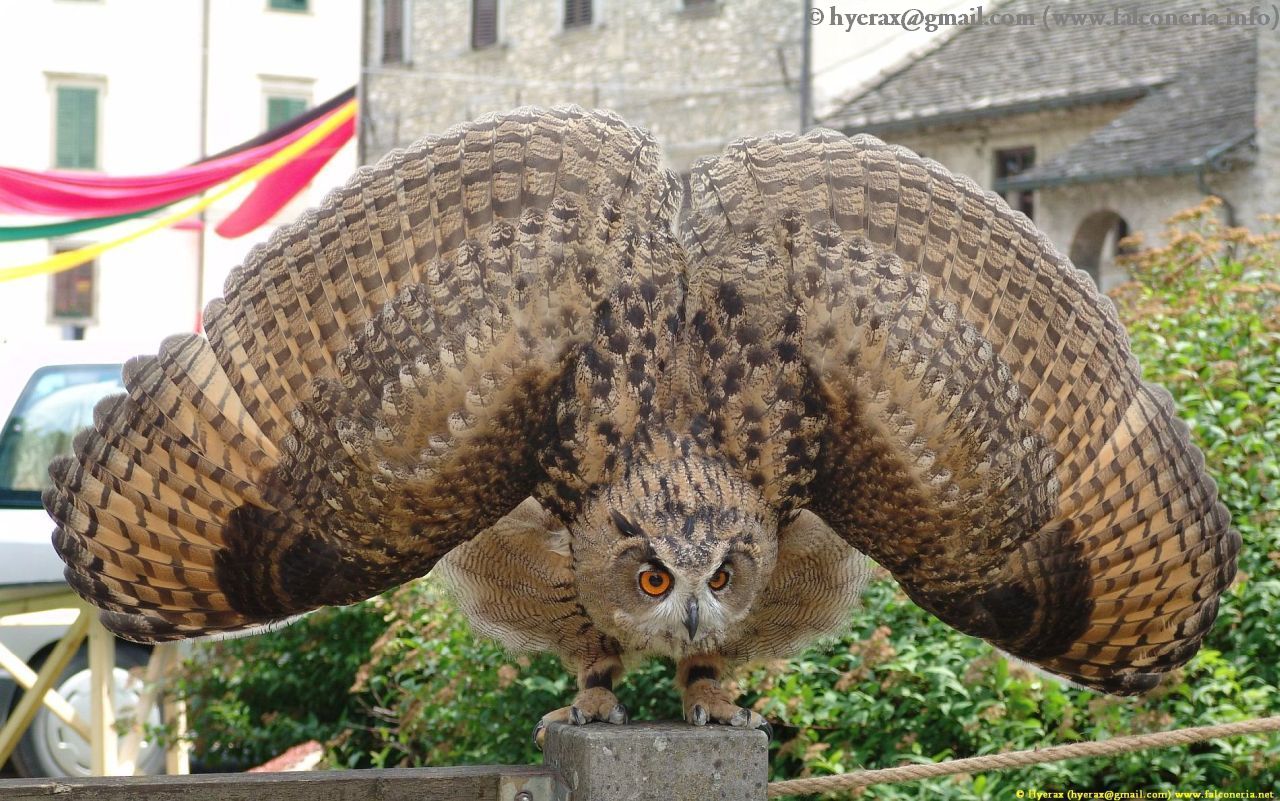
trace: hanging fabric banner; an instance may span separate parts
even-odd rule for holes
[[[276,142],[250,149],[215,161],[204,162],[160,175],[128,177],[118,177],[93,174],[38,173],[10,168],[0,168],[0,213],[21,213],[81,217],[125,214],[167,204],[189,197],[231,178],[276,153],[314,128],[317,123],[313,123]]]
[[[337,129],[309,151],[276,172],[266,176],[243,202],[217,226],[216,233],[225,238],[236,238],[251,232],[264,224],[300,192],[328,162],[354,136],[355,122],[353,118]],[[125,214],[27,226],[0,226],[0,242],[8,242],[68,236],[156,213],[173,204],[168,204]]]
[[[303,190],[338,150],[342,148],[354,135],[355,122],[353,118],[337,129],[317,145],[302,156],[262,179],[249,196],[227,217],[215,229],[216,233],[225,238],[235,238],[246,234],[258,228],[278,212],[282,207]]]
[[[231,178],[276,153],[312,130],[335,109],[351,102],[335,103],[335,98],[254,139],[201,161],[166,173],[140,176],[117,176],[67,171],[38,172],[0,166],[0,213],[40,214],[80,218],[122,215],[158,207],[189,197]],[[353,98],[354,89],[339,96]]]
[[[315,107],[311,108],[271,129],[236,145],[203,158],[201,162],[210,161],[232,155],[248,149],[267,144],[297,130],[326,116],[355,98],[355,87],[353,86]]]
[[[39,262],[0,269],[0,282],[66,270],[89,261],[104,252],[170,226],[204,209],[243,186],[268,176],[317,146],[335,131],[354,119],[357,105],[354,100],[343,105],[340,109],[309,128],[306,133],[283,149],[240,174],[211,194],[134,232],[110,241],[93,244],[76,250],[60,253]]]
[[[105,217],[98,217],[37,225],[0,227],[0,242],[8,242],[68,236],[138,218],[160,211],[169,206],[161,206],[132,213]]]

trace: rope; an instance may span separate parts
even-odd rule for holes
[[[1211,739],[1280,731],[1280,715],[1232,723],[1188,728],[1111,738],[1106,740],[1057,745],[1046,748],[1001,753],[935,763],[911,764],[891,768],[859,771],[843,774],[769,783],[768,798],[851,789],[886,783],[904,782],[949,775],[1011,769],[1075,758],[1112,756],[1139,750],[1188,744]]]

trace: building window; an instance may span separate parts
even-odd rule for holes
[[[302,12],[308,11],[308,0],[269,0],[269,9],[279,11]]]
[[[383,0],[381,5],[382,11],[382,56],[381,60],[383,64],[406,64],[406,55],[405,38],[406,32],[405,17],[405,0]]]
[[[1016,176],[1031,169],[1035,162],[1035,147],[1027,147],[997,150],[995,154],[995,177],[997,182]],[[1034,194],[1031,189],[1005,191],[1005,198],[1012,208],[1022,212],[1030,219],[1034,219]]]
[[[564,14],[563,27],[567,29],[591,26],[593,19],[593,0],[564,0]]]
[[[304,112],[308,106],[308,101],[304,98],[293,96],[267,96],[267,114],[266,129],[271,130],[285,123]]]
[[[472,47],[477,50],[495,45],[498,40],[498,0],[472,0]]]
[[[73,268],[55,273],[51,276],[50,305],[49,318],[51,322],[64,325],[65,339],[82,339],[86,325],[92,323],[95,317],[96,285],[96,262],[92,261]],[[56,252],[64,252],[71,248],[59,248]]]
[[[59,168],[80,169],[96,169],[98,165],[99,90],[94,87],[64,85],[55,87],[55,141],[54,166]]]

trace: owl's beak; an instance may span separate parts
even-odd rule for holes
[[[692,597],[687,601],[685,624],[691,642],[695,638],[699,623],[699,605],[696,597]]]

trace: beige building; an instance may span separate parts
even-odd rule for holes
[[[800,83],[804,18],[798,3],[762,0],[367,0],[363,92],[362,161],[371,162],[392,148],[483,114],[520,106],[570,103],[611,109],[655,134],[672,168],[684,172],[697,157],[717,153],[732,139],[776,129],[796,130],[800,123]]]
[[[1280,39],[1266,22],[1241,16],[1211,24],[1188,15],[1206,12],[1199,0],[1141,1],[1120,6],[1111,0],[1082,0],[1053,7],[1071,14],[1047,19],[1042,0],[1017,0],[999,5],[999,12],[1031,14],[1035,24],[962,27],[928,52],[908,61],[838,107],[821,123],[850,133],[868,132],[920,152],[998,192],[1029,215],[1072,260],[1107,288],[1124,279],[1115,262],[1118,239],[1131,231],[1157,235],[1165,218],[1211,194],[1221,197],[1227,222],[1253,226],[1258,214],[1280,212]]]

